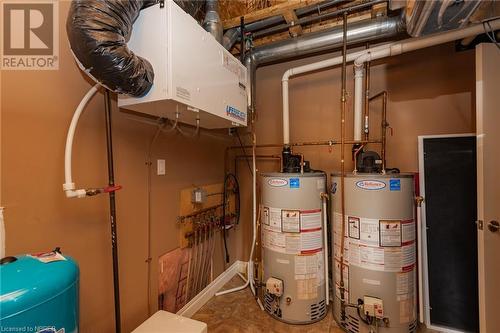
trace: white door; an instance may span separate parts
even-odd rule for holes
[[[500,221],[500,51],[494,44],[489,43],[476,46],[476,109],[477,143],[478,229],[479,302],[480,312],[480,333],[495,333],[500,332],[500,229],[498,225]]]

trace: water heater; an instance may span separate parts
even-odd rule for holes
[[[322,218],[326,212],[322,210],[322,195],[326,190],[326,174],[318,172],[307,172],[305,173],[271,173],[263,174],[261,178],[262,195],[260,224],[261,228],[262,259],[263,273],[263,300],[265,311],[278,320],[294,324],[306,324],[320,320],[325,316],[327,309],[325,297],[325,250],[323,242],[324,232],[322,222]]]
[[[333,174],[331,190],[333,230],[332,234],[333,246],[332,266],[334,281],[334,318],[347,332],[354,333],[378,332],[383,333],[402,333],[417,332],[416,315],[416,232],[414,214],[414,180],[412,174],[389,174],[367,173],[365,174],[347,174],[344,179],[345,189],[345,208],[344,235],[342,235],[341,186],[340,174]],[[341,306],[341,290],[340,286],[341,274],[343,275],[345,307]],[[344,240],[343,266],[341,264],[341,242],[343,236]]]
[[[155,74],[153,86],[146,96],[139,98],[122,95],[118,96],[118,104],[120,108],[157,117],[162,117],[193,125],[199,121],[200,127],[212,129],[247,125],[247,70],[235,57],[220,44],[189,15],[182,10],[173,0],[166,0],[163,6],[155,5],[143,10],[134,24],[128,47],[138,55],[147,59],[151,64]]]

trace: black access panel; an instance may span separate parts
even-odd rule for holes
[[[457,136],[455,137],[435,137],[423,138],[424,181],[425,191],[424,195],[427,253],[428,291],[429,297],[430,321],[433,326],[445,327],[466,332],[479,332],[478,276],[477,243],[477,209],[476,140],[475,136]]]

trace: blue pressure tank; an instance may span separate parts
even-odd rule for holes
[[[57,251],[39,256],[22,256],[2,258],[0,266],[0,327],[4,332],[65,333],[77,333],[79,313],[78,305],[79,285],[79,270],[75,261],[69,257],[60,255]],[[57,259],[51,260],[49,255],[57,256]]]

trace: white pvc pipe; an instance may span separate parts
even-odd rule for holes
[[[349,62],[355,61],[355,67],[363,68],[365,62],[390,56],[397,55],[415,50],[440,44],[480,34],[484,32],[484,26],[480,23],[469,27],[418,38],[411,38],[401,42],[391,43],[386,44],[360,51],[351,53],[346,56],[346,61]],[[293,76],[331,67],[338,65],[342,63],[342,55],[329,59],[289,69],[283,74],[282,81],[283,111],[283,124],[284,142],[289,139],[285,138],[285,133],[289,133],[289,101],[288,80]],[[363,106],[363,93],[361,89],[361,93],[354,94],[354,103]],[[489,22],[493,31],[500,28],[500,18]],[[355,132],[355,136],[359,132],[361,137],[362,117],[356,117],[357,121],[354,125],[361,130]],[[358,80],[354,85],[362,85],[363,75],[362,71],[354,78]],[[358,102],[356,99],[362,99]]]
[[[322,202],[323,208],[323,241],[324,247],[323,245],[324,264],[325,292],[326,306],[330,305],[329,304],[329,267],[328,250],[329,252],[328,245],[328,240],[327,217],[327,198],[323,196],[323,204]]]
[[[361,140],[362,128],[361,129],[362,124],[363,106],[363,98],[356,98],[354,101],[354,140],[359,141]],[[355,96],[363,96],[363,79],[362,81],[363,73],[363,67],[359,68],[355,66],[354,78],[355,76],[355,83],[354,92]],[[361,76],[361,80],[357,79]]]
[[[303,74],[314,71],[331,67],[338,65],[342,63],[342,56],[340,56],[309,64],[289,69],[283,74],[282,81],[283,112],[283,143],[288,145],[289,141],[289,87],[288,82],[291,77],[298,75]],[[354,52],[347,55],[347,62],[353,61],[358,57],[363,54],[364,50],[362,51]],[[385,45],[392,45],[390,44],[386,44],[380,46],[374,47],[373,50],[388,47]],[[361,133],[361,129],[359,132]]]
[[[289,99],[288,92],[289,94],[288,85],[288,80],[283,80],[282,83],[282,89],[283,95],[282,93],[283,103],[283,143],[284,145],[288,145],[290,141],[289,132]]]
[[[419,298],[418,302],[419,310],[419,322],[424,324],[424,306],[423,283],[423,273],[422,268],[423,270],[422,247],[422,231],[421,210],[422,210],[421,205],[417,207],[417,253],[418,275],[418,294]]]
[[[70,124],[68,131],[66,140],[65,153],[65,183],[63,184],[63,188],[68,198],[76,197],[81,198],[86,196],[86,189],[81,189],[75,190],[75,184],[72,179],[72,151],[73,141],[77,125],[80,117],[82,113],[89,101],[94,95],[97,91],[100,85],[96,84],[90,89],[82,99],[79,104],[75,111]]]
[[[250,287],[253,295],[257,295],[256,294],[255,288],[253,284],[254,279],[253,274],[254,270],[253,269],[253,255],[256,239],[256,234],[257,212],[257,190],[256,185],[257,181],[256,158],[256,142],[255,131],[253,137],[252,161],[253,173],[253,182],[252,187],[253,193],[252,197],[253,205],[253,215],[252,219],[253,235],[251,250],[249,260],[249,272],[248,277],[250,281]]]

